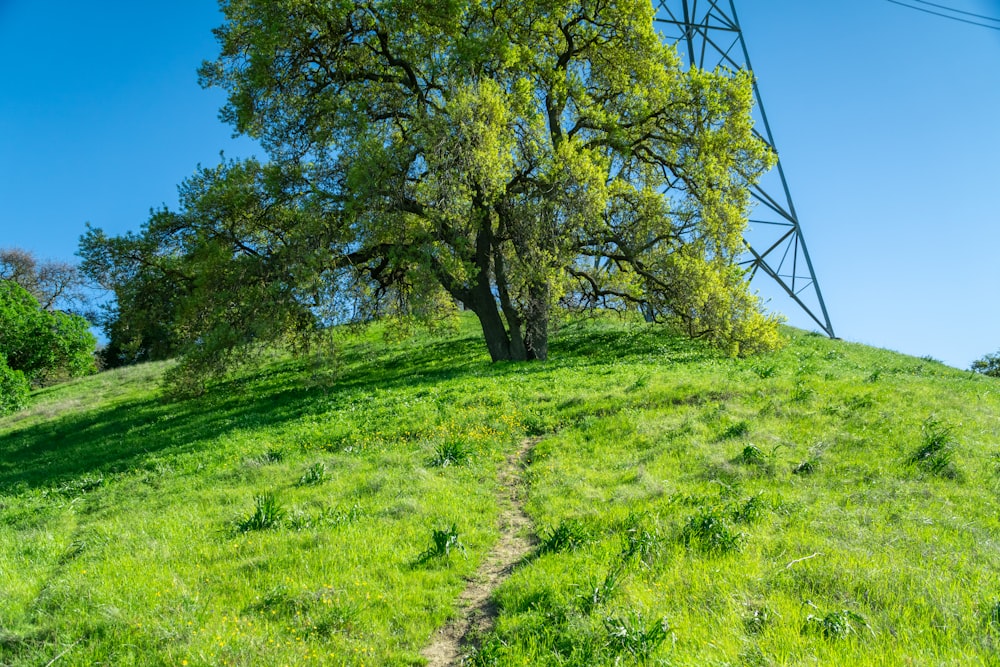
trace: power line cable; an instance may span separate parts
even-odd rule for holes
[[[924,8],[906,4],[897,0],[886,0],[890,3],[932,15],[945,18],[964,23],[995,30],[1000,31],[1000,26],[995,26],[966,19],[961,18],[951,15],[933,11]],[[998,20],[993,18],[984,17],[988,20]],[[911,0],[918,2],[923,0]],[[949,10],[952,11],[959,11],[957,10]]]
[[[946,10],[950,12],[969,16],[995,22],[1000,23],[1000,19],[952,8],[945,5],[938,4],[924,0],[909,0],[916,3],[927,5]]]

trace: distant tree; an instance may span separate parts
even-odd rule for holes
[[[987,376],[1000,378],[1000,352],[992,354],[987,354],[982,358],[973,362],[970,369],[975,372],[980,373]]]
[[[84,318],[59,311],[45,311],[29,292],[11,280],[0,280],[0,354],[4,357],[6,367],[23,374],[27,381],[34,385],[41,385],[93,372],[95,368],[93,353],[97,341],[89,331],[89,324]]]
[[[252,160],[244,163],[229,162],[197,173],[180,186],[181,211],[156,210],[139,233],[109,238],[100,229],[90,228],[80,242],[83,273],[116,295],[115,304],[105,310],[101,323],[121,364],[182,354],[187,364],[210,370],[223,370],[240,347],[256,342],[268,343],[289,333],[306,333],[316,328],[322,310],[316,271],[308,268],[329,251],[330,243],[299,196],[300,180]]]
[[[44,310],[55,310],[78,311],[86,304],[84,279],[77,267],[72,263],[52,260],[42,261],[30,252],[19,248],[1,248],[0,253],[0,280],[10,280],[18,284],[38,300]]]
[[[178,354],[179,346],[175,332],[175,321],[178,305],[193,283],[189,276],[181,271],[172,251],[168,238],[160,238],[156,229],[140,234],[129,233],[121,237],[108,238],[101,229],[89,227],[80,242],[81,272],[91,283],[109,293],[113,298],[103,304],[95,315],[96,322],[102,329],[107,341],[99,353],[103,366],[110,368],[147,361],[166,359]],[[155,221],[169,215],[162,213],[153,216]]]

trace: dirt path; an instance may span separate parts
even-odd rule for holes
[[[509,456],[500,475],[502,494],[500,499],[501,509],[499,520],[500,538],[459,598],[459,612],[457,617],[435,634],[430,645],[421,652],[430,667],[448,667],[461,665],[464,656],[476,641],[491,630],[497,614],[497,609],[490,599],[493,592],[528,553],[532,546],[531,520],[523,509],[524,497],[524,484],[521,473],[529,460],[538,438],[530,438],[522,441],[518,450]]]

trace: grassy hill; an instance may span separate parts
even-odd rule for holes
[[[906,665],[995,665],[1000,644],[1000,382],[936,363],[790,330],[788,347],[770,356],[737,361],[653,327],[598,320],[565,324],[552,342],[552,362],[529,365],[491,364],[470,321],[455,336],[386,343],[376,329],[344,340],[337,357],[323,361],[275,358],[193,400],[167,401],[156,388],[163,363],[115,371],[36,393],[32,409],[0,420],[0,665],[419,665],[440,628],[465,614],[460,600],[512,531],[528,545],[510,575],[486,586],[493,605],[467,659],[477,665]]]

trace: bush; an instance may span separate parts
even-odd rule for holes
[[[0,280],[0,353],[6,357],[6,367],[21,372],[30,384],[40,385],[87,374],[96,370],[93,353],[97,341],[89,331],[89,324],[84,318],[57,311],[44,311],[36,299],[13,281]]]
[[[973,362],[970,369],[975,372],[980,373],[987,376],[1000,378],[1000,352],[993,354],[989,354],[980,359]]]
[[[28,381],[23,372],[11,369],[7,364],[6,356],[0,353],[0,417],[26,407],[30,389]]]

